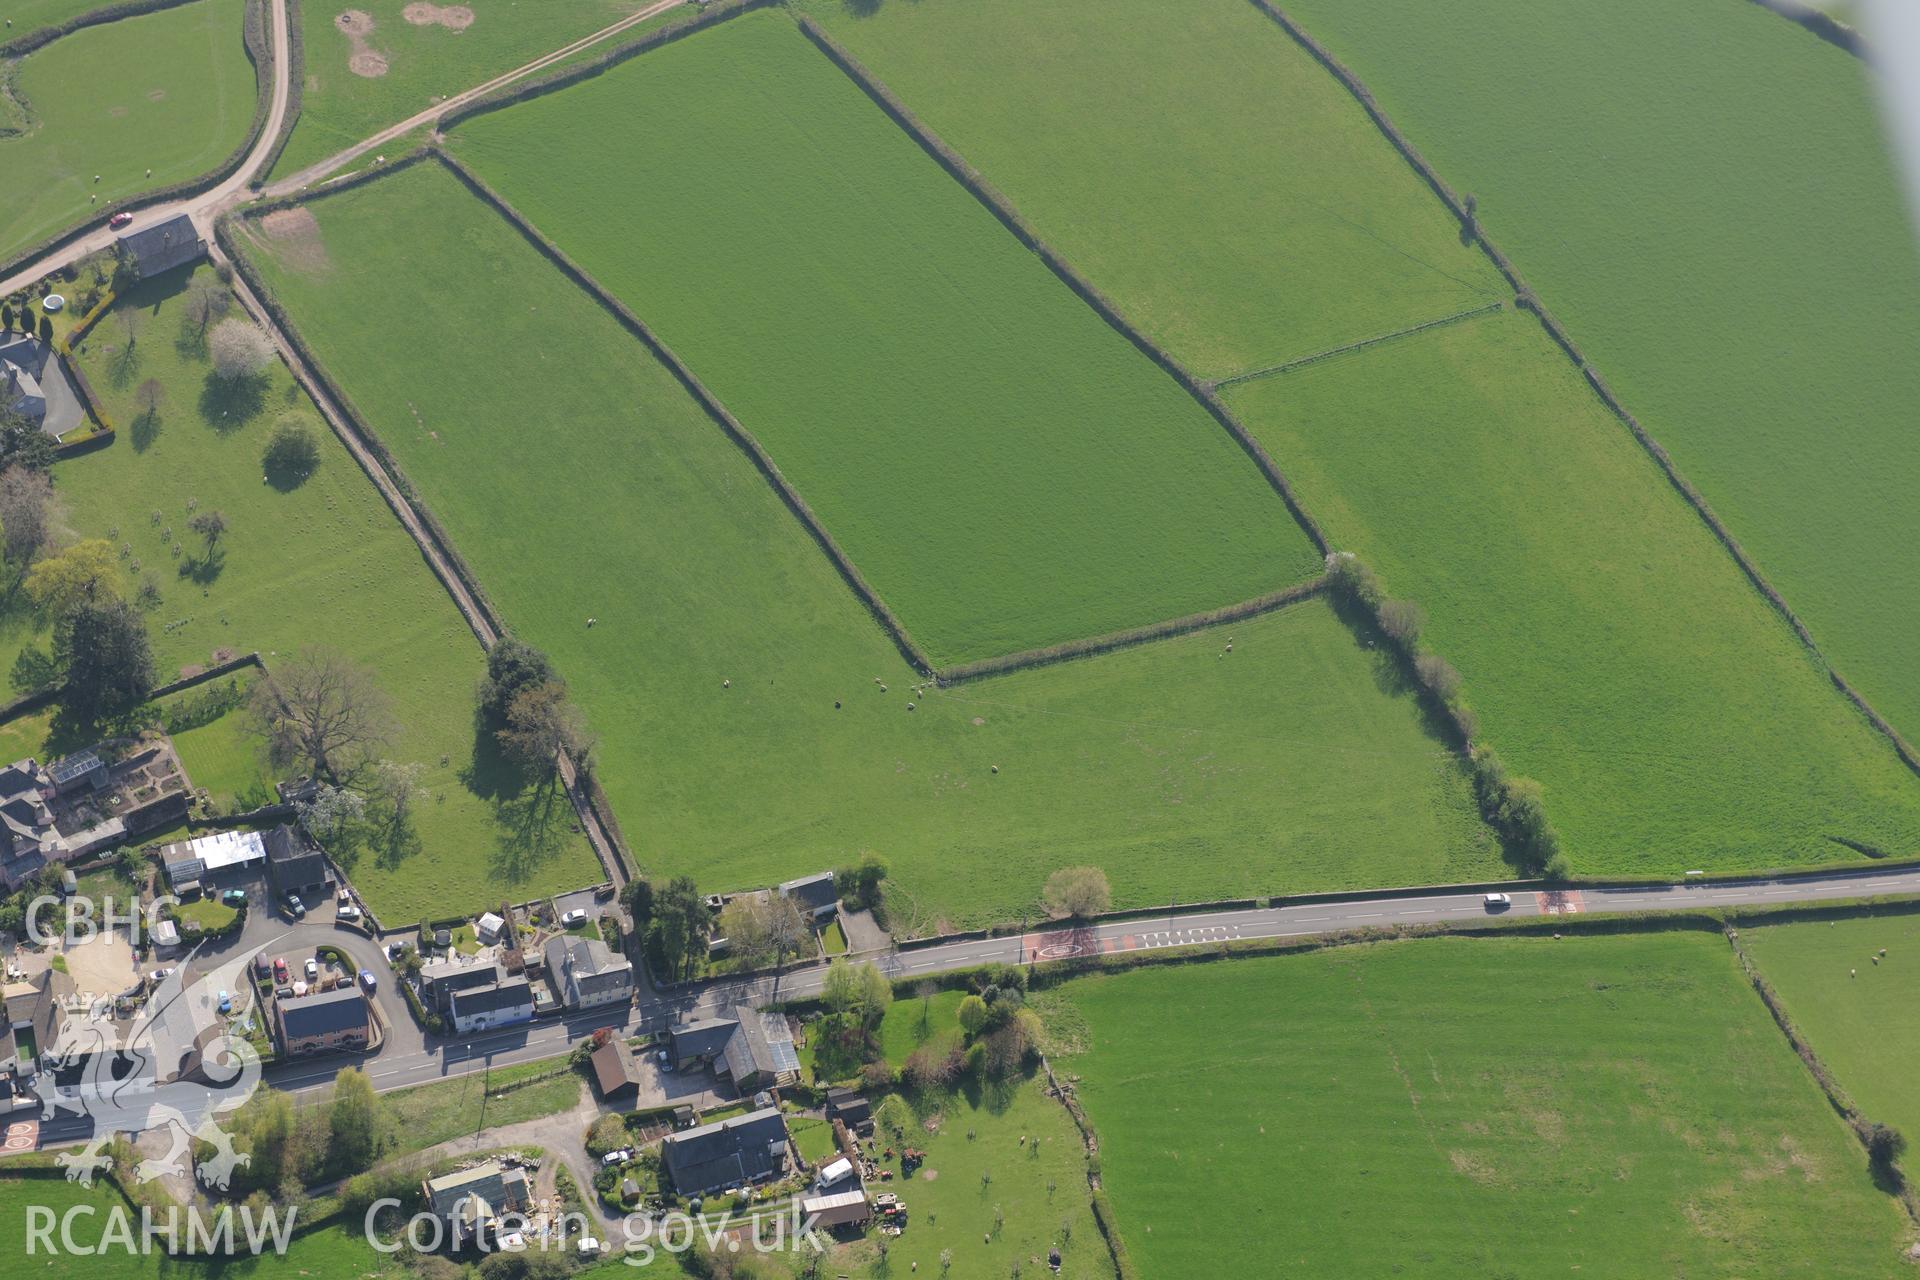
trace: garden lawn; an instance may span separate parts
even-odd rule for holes
[[[581,84],[462,124],[453,144],[510,203],[651,326],[760,443],[937,666],[1049,645],[1223,606],[1311,577],[1319,567],[1310,543],[1255,465],[1198,403],[1085,305],[777,13],[762,11],[655,51]]]
[[[1920,1135],[1920,1086],[1909,1067],[1920,1050],[1920,1017],[1916,1017],[1916,964],[1920,964],[1920,915],[1889,914],[1870,918],[1804,922],[1743,928],[1740,937],[1816,1054],[1868,1119],[1890,1125],[1911,1139]],[[1908,1170],[1914,1169],[1914,1154],[1904,1160]],[[1875,961],[1882,947],[1889,955]]]
[[[1920,395],[1920,253],[1861,61],[1746,0],[1631,0],[1599,6],[1488,0],[1434,6],[1421,0],[1299,0],[1286,8],[1361,76],[1448,183],[1478,195],[1481,221],[1627,405],[1662,443],[1809,627],[1829,659],[1911,740],[1920,740],[1920,541],[1912,527],[1920,457],[1912,410]]]
[[[936,0],[872,5],[806,0],[803,6],[945,141],[996,185],[1043,236],[1134,322],[1198,375],[1213,379],[1268,366],[1483,304],[1505,293],[1503,281],[1436,211],[1433,195],[1381,139],[1359,106],[1296,44],[1244,0]]]
[[[380,1156],[382,1162],[490,1128],[519,1123],[572,1109],[586,1086],[580,1073],[566,1068],[552,1060],[485,1072],[474,1070],[448,1080],[380,1095],[380,1120],[383,1137]],[[486,1088],[502,1092],[486,1095]]]
[[[56,40],[0,73],[28,104],[29,126],[24,135],[0,138],[0,172],[6,175],[7,198],[0,205],[0,260],[92,215],[105,220],[108,203],[212,171],[242,143],[257,106],[257,81],[243,42],[243,0],[198,0],[191,4],[86,29]]]
[[[224,389],[181,324],[186,272],[175,272],[142,286],[118,304],[146,316],[127,361],[118,323],[109,316],[86,342],[79,360],[121,431],[111,446],[57,464],[54,484],[75,535],[107,537],[124,548],[125,590],[151,574],[162,597],[147,619],[162,681],[224,652],[258,651],[269,668],[308,645],[322,643],[369,670],[391,702],[398,730],[387,754],[421,767],[414,832],[390,843],[333,848],[377,917],[403,922],[594,883],[602,873],[563,802],[539,804],[489,748],[476,759],[471,700],[484,663],[479,645],[387,506],[276,360],[255,387]],[[275,420],[291,412],[306,418],[320,443],[321,463],[305,484],[286,492],[264,481],[259,456]],[[211,571],[187,523],[190,503],[222,511],[230,528]],[[150,377],[165,389],[158,417],[145,420],[132,403],[134,388]],[[225,781],[239,781],[238,764],[229,759]]]
[[[1036,1077],[910,1098],[920,1123],[905,1140],[927,1156],[913,1177],[903,1179],[898,1158],[878,1161],[895,1173],[893,1181],[868,1187],[895,1192],[908,1207],[909,1224],[903,1235],[890,1239],[888,1257],[880,1260],[871,1240],[831,1248],[821,1274],[877,1280],[908,1275],[939,1276],[941,1252],[951,1249],[954,1275],[997,1277],[1012,1275],[1016,1264],[1023,1276],[1047,1276],[1047,1250],[1056,1247],[1062,1252],[1064,1278],[1112,1276],[1112,1264],[1091,1211],[1084,1146],[1063,1106],[1043,1093],[1044,1078]]]
[[[1862,1153],[1748,987],[1724,940],[1708,932],[1632,936],[1407,942],[1158,969],[1077,981],[1063,990],[1085,1016],[1086,1052],[1053,1065],[1079,1077],[1078,1093],[1099,1136],[1102,1176],[1126,1244],[1142,1275],[1461,1276],[1512,1275],[1890,1277],[1910,1229],[1896,1203],[1873,1188]]]
[[[249,808],[272,802],[276,771],[267,766],[264,740],[251,713],[244,704],[225,711],[209,721],[169,735],[193,788],[209,790],[215,810],[228,811],[238,804]]]
[[[1685,871],[1820,864],[1856,857],[1844,840],[1892,855],[1920,855],[1920,782],[1840,695],[1625,430],[1603,408],[1529,315],[1511,310],[1230,390],[1227,398],[1273,454],[1289,459],[1297,487],[1335,544],[1369,560],[1393,593],[1416,599],[1428,612],[1427,640],[1460,670],[1483,737],[1518,773],[1539,779],[1575,872],[1678,876]]]
[[[1319,601],[1175,640],[941,691],[914,692],[911,672],[754,467],[632,338],[451,177],[425,164],[310,206],[318,224],[249,226],[242,236],[305,335],[440,520],[511,628],[552,655],[598,737],[599,776],[642,868],[652,877],[692,873],[710,892],[764,885],[851,861],[865,847],[890,859],[899,928],[1015,919],[1059,865],[1094,861],[1107,869],[1121,904],[1500,876],[1503,868],[1466,796],[1457,764],[1380,660]],[[393,360],[390,333],[363,323],[370,310],[394,316],[433,358]]]
[[[440,22],[413,23],[404,16],[410,0],[303,0],[299,13],[305,65],[300,116],[271,176],[281,180],[429,107],[597,31],[646,6],[643,0],[573,0],[560,4],[476,0],[466,6],[473,14],[472,24],[458,31]],[[379,76],[357,73],[350,64],[361,51],[377,54],[385,69]],[[348,12],[370,19],[373,26],[356,40],[339,23]],[[682,11],[674,8],[658,22],[680,17]]]

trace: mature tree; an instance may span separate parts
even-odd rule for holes
[[[266,335],[250,321],[240,318],[224,320],[214,328],[207,341],[214,373],[218,378],[230,381],[254,377],[264,371],[272,357],[273,349]]]
[[[426,792],[419,782],[422,766],[416,762],[399,762],[383,759],[375,762],[372,772],[371,791],[382,818],[389,828],[397,832],[410,828],[414,806]]]
[[[807,932],[806,925],[792,900],[778,893],[737,894],[721,914],[716,928],[728,941],[734,953],[753,965],[769,959],[778,964],[797,951]]]
[[[250,1150],[251,1157],[247,1172],[250,1183],[258,1187],[277,1187],[287,1170],[287,1160],[295,1126],[291,1096],[276,1089],[262,1089],[248,1103]]]
[[[145,701],[155,684],[154,664],[144,618],[134,605],[112,597],[83,601],[61,616],[54,631],[54,658],[65,676],[64,707],[81,723],[93,724],[102,717],[130,709]]]
[[[1891,1173],[1906,1148],[1906,1139],[1898,1131],[1884,1124],[1875,1122],[1868,1129],[1865,1140],[1872,1167],[1882,1174]]]
[[[4,537],[4,559],[23,574],[44,545],[48,537],[52,496],[51,482],[45,472],[15,465],[0,471],[0,532]]]
[[[278,421],[270,437],[263,455],[263,467],[269,481],[283,488],[293,488],[306,480],[318,466],[320,459],[319,445],[315,431],[301,414],[287,414]]]
[[[655,957],[674,980],[694,974],[706,955],[710,928],[707,907],[697,885],[690,877],[680,876],[672,879],[656,896],[649,936]]]
[[[888,873],[887,862],[876,853],[869,851],[864,853],[856,865],[839,868],[835,873],[835,888],[842,898],[856,902],[864,908],[873,909],[881,904],[883,885]]]
[[[1040,1019],[1031,1009],[1022,1008],[1016,1010],[1008,1020],[986,1037],[986,1064],[989,1074],[1001,1078],[1022,1066],[1031,1054],[1038,1051],[1041,1028]]]
[[[142,416],[150,417],[156,415],[165,397],[165,387],[158,379],[149,378],[142,381],[134,391],[134,403]]]
[[[487,674],[476,691],[479,709],[486,722],[497,729],[507,724],[509,709],[515,697],[525,689],[556,682],[558,678],[550,661],[543,652],[511,636],[499,640],[489,651],[487,657]]]
[[[823,979],[822,1000],[830,1010],[836,1013],[846,1013],[854,1007],[861,995],[862,981],[851,963],[843,958],[836,958],[830,962]]]
[[[366,812],[366,798],[356,790],[323,783],[318,785],[313,796],[297,806],[298,817],[305,830],[316,839],[323,842],[346,833],[363,820]]]
[[[651,921],[654,910],[654,891],[650,881],[637,875],[625,885],[621,892],[621,900],[631,918],[633,930],[636,935],[644,935]]]
[[[893,1000],[892,983],[876,964],[868,962],[858,966],[857,971],[860,983],[857,1011],[865,1023],[870,1026],[879,1026]]]
[[[53,323],[50,315],[43,313],[40,317],[38,327],[38,335],[42,342],[51,344],[54,340]]]
[[[190,286],[184,300],[183,321],[191,329],[196,337],[203,337],[214,321],[225,315],[231,305],[231,293],[213,279],[199,278]]]
[[[216,509],[210,509],[193,515],[188,522],[189,528],[203,539],[205,546],[205,555],[207,560],[212,561],[218,542],[228,528],[227,522],[222,512]]]
[[[127,350],[131,350],[137,343],[137,339],[145,324],[146,313],[135,307],[124,306],[113,309],[112,317]]]
[[[113,546],[105,539],[88,539],[76,543],[55,555],[43,559],[33,566],[26,579],[25,588],[35,606],[51,616],[60,617],[80,604],[117,596],[119,575]]]
[[[328,1118],[331,1141],[329,1165],[338,1172],[359,1172],[369,1168],[377,1152],[378,1140],[376,1101],[373,1088],[367,1074],[355,1068],[343,1068],[337,1073]]]
[[[281,766],[302,761],[317,777],[337,784],[363,766],[394,733],[389,700],[369,674],[332,650],[310,647],[254,685],[253,711],[266,736],[273,759]]]
[[[506,726],[496,733],[505,754],[530,770],[549,772],[557,769],[563,757],[578,766],[584,763],[592,747],[581,713],[569,700],[565,686],[555,679],[520,689],[507,705]]]
[[[1388,600],[1379,607],[1379,617],[1381,628],[1388,636],[1405,649],[1411,649],[1417,640],[1425,621],[1424,611],[1414,602],[1405,600]]]
[[[970,994],[962,999],[957,1012],[958,1021],[964,1032],[970,1037],[977,1035],[987,1024],[991,1015],[985,1000],[980,995]]]
[[[1059,869],[1048,878],[1043,893],[1044,902],[1054,915],[1085,919],[1097,915],[1106,910],[1111,902],[1111,890],[1105,873],[1097,867],[1083,866]]]

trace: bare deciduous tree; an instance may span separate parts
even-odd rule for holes
[[[1082,918],[1094,916],[1106,910],[1111,901],[1111,890],[1105,873],[1097,867],[1083,866],[1059,869],[1048,878],[1043,893],[1044,902],[1055,915]]]
[[[134,403],[143,416],[151,416],[157,413],[165,395],[164,385],[156,378],[148,378],[137,386],[134,393]]]
[[[235,380],[254,376],[264,370],[272,356],[273,349],[266,335],[248,320],[234,318],[223,321],[213,330],[207,342],[215,376],[225,380]]]
[[[204,336],[214,321],[220,319],[229,309],[231,297],[227,289],[215,281],[202,278],[191,285],[186,295],[183,314],[186,324],[194,330],[197,336]]]
[[[46,473],[19,466],[11,466],[0,472],[0,530],[4,535],[4,555],[7,562],[24,572],[46,542],[49,530],[52,495],[51,483]]]
[[[276,764],[306,763],[314,775],[337,783],[363,766],[390,737],[394,729],[389,700],[367,672],[330,650],[311,646],[254,686],[253,711],[263,730]]]
[[[581,766],[593,746],[580,713],[568,698],[565,686],[557,681],[547,681],[516,693],[507,706],[507,727],[497,732],[502,749],[528,769],[553,771],[563,757]]]
[[[777,965],[797,951],[806,935],[806,925],[792,900],[778,893],[737,895],[720,916],[719,933],[728,939],[735,954],[755,963],[770,959]]]

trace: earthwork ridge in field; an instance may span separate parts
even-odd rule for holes
[[[1912,773],[1828,676],[1590,385],[1531,319],[1493,311],[1275,377],[1229,384],[1222,398],[1277,458],[1334,546],[1364,555],[1392,589],[1425,607],[1429,642],[1460,670],[1481,730],[1516,771],[1540,780],[1576,870],[1590,874],[1800,866],[1920,849],[1920,799]],[[1261,10],[1223,0],[1172,9],[1138,0],[896,5],[855,13],[830,0],[802,0],[808,16],[886,77],[887,88],[1021,206],[1022,216],[1175,357],[1228,376],[1512,295],[1511,287],[1342,85]],[[1236,244],[1248,226],[1276,228],[1263,242]],[[1789,795],[1776,786],[1783,769],[1807,781]],[[1040,55],[1064,41],[1077,51],[1069,61]],[[1214,271],[1222,246],[1234,248],[1232,272]]]
[[[775,13],[754,12],[580,83],[462,124],[449,147],[572,261],[642,318],[761,445],[938,669],[1220,609],[1318,574],[1323,554],[1282,502],[1256,448],[1174,370],[1139,359],[1143,350],[1028,252],[993,210],[955,188],[943,166]],[[659,112],[713,92],[707,74],[745,58],[763,72],[727,89],[730,106],[702,112],[692,128],[624,136],[624,164],[588,163],[576,117]],[[577,189],[560,201],[552,185],[564,171]],[[613,233],[605,210],[618,207],[628,231]]]

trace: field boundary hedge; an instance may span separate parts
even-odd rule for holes
[[[1759,7],[1803,28],[1820,39],[1864,61],[1868,56],[1867,45],[1859,29],[1819,9],[1795,0],[1751,0]]]
[[[1329,581],[1324,575],[1285,589],[1218,608],[1101,635],[944,668],[934,673],[936,684],[943,687],[1029,668],[1092,656],[1259,616],[1324,593]]]
[[[1115,304],[1083,277],[1022,218],[1010,201],[924,123],[878,79],[806,14],[795,14],[799,30],[884,113],[987,210],[1025,247],[1036,254],[1062,283],[1189,394],[1247,453],[1323,558],[1331,549],[1320,527],[1298,499],[1280,466],[1229,409],[1182,365],[1128,322]]]
[[[271,109],[273,94],[273,64],[272,41],[265,16],[271,0],[246,0],[243,46],[256,75],[256,104],[249,130],[235,150],[213,171],[90,210],[83,220],[0,261],[0,276],[8,276],[79,239],[115,212],[132,211],[198,195],[219,185],[238,171],[260,138]],[[196,0],[174,0],[170,3],[152,6],[156,10],[191,3]],[[115,17],[136,16],[146,9],[131,9]]]
[[[1776,590],[1696,488],[1679,470],[1667,451],[1626,407],[1504,253],[1487,238],[1465,201],[1440,176],[1387,115],[1365,83],[1271,0],[1249,0],[1328,71],[1356,100],[1380,132],[1458,220],[1516,293],[1516,304],[1534,314],[1548,334],[1579,370],[1603,405],[1619,419],[1730,556],[1758,592],[1786,622],[1832,683],[1888,742],[1902,763],[1920,777],[1920,755],[1902,736],[1829,661],[1806,626]]]
[[[122,0],[74,15],[61,22],[29,31],[0,43],[0,58],[15,58],[22,57],[60,38],[86,28],[112,22],[124,18],[144,15],[197,2],[197,0]]]
[[[1860,1110],[1799,1029],[1768,980],[1743,946],[1736,928],[1729,924],[1724,934],[1745,976],[1788,1044],[1813,1078],[1827,1102],[1846,1125],[1863,1148],[1871,1152],[1870,1138],[1875,1126]],[[1888,1169],[1890,1186],[1883,1188],[1895,1195],[1908,1215],[1911,1225],[1920,1226],[1920,1204],[1897,1167]]]
[[[769,7],[784,0],[725,0],[709,5],[690,16],[648,32],[632,40],[620,44],[584,62],[553,70],[514,85],[505,86],[453,109],[439,118],[434,127],[440,133],[465,120],[568,87],[594,76],[640,54],[735,18],[755,9]]]
[[[1504,309],[1505,302],[1497,300],[1477,307],[1463,310],[1393,331],[1321,351],[1278,364],[1233,375],[1204,384],[1212,391],[1228,386],[1286,373],[1343,355],[1361,351],[1399,339]]]
[[[431,146],[427,149],[476,196],[496,211],[537,250],[644,345],[748,457],[828,557],[840,575],[910,665],[926,676],[935,673],[932,661],[787,479],[768,452],[648,325],[539,232],[528,219],[443,148]]]
[[[285,113],[276,136],[248,184],[256,193],[262,189],[290,140],[301,114],[304,90],[304,37],[302,27],[301,0],[284,0],[288,18],[287,45],[289,86]]]

